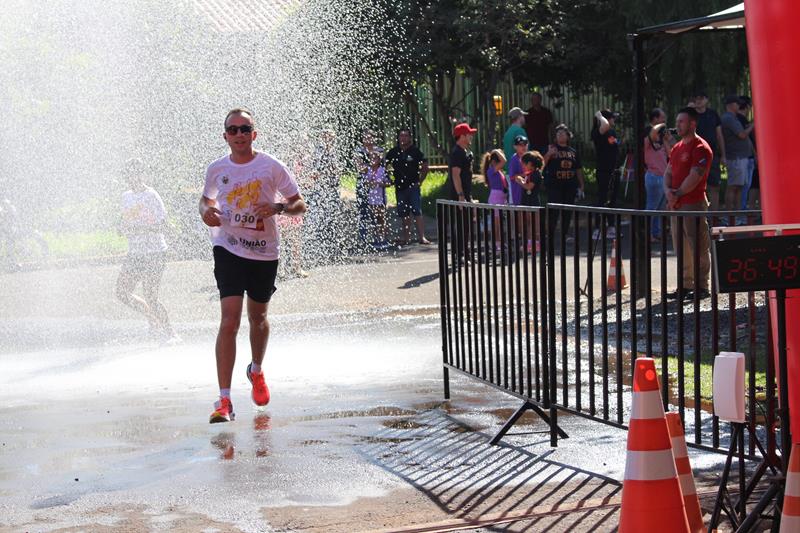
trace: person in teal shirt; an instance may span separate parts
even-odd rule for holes
[[[507,161],[510,161],[516,152],[514,145],[514,141],[517,136],[528,137],[524,128],[526,111],[525,113],[520,107],[514,107],[508,111],[508,116],[511,121],[510,125],[506,131],[503,138],[503,149]],[[505,170],[508,171],[508,163],[506,163]]]

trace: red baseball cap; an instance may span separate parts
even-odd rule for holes
[[[472,134],[476,133],[477,129],[472,128],[466,123],[462,123],[457,125],[456,125],[453,131],[453,135],[457,138],[463,135]]]

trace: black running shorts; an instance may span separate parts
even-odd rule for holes
[[[246,291],[248,297],[256,302],[263,303],[269,302],[272,295],[276,290],[275,283],[277,272],[278,260],[266,261],[243,258],[233,254],[221,246],[215,246],[213,250],[214,262],[214,273],[221,299],[230,296],[243,296]]]

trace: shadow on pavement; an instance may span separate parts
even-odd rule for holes
[[[538,455],[518,447],[489,445],[490,436],[474,429],[439,410],[434,409],[395,423],[367,440],[359,449],[369,460],[412,485],[452,518],[465,519],[479,527],[491,527],[494,522],[504,522],[503,531],[557,531],[612,530],[616,521],[610,518],[617,512],[615,503],[621,494],[621,484],[615,480],[587,471],[549,460],[550,450]],[[437,530],[409,527],[407,531]]]

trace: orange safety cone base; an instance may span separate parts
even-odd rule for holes
[[[690,531],[685,511],[678,478],[662,480],[624,480],[620,518],[619,533],[640,533],[644,531],[648,533],[680,533]]]
[[[787,477],[785,487],[780,527],[780,533],[795,533],[800,532],[800,444],[794,443],[792,447],[790,454]]]
[[[658,376],[653,358],[641,357],[635,361],[633,383],[633,401],[629,423],[625,476],[623,486],[619,528],[619,533],[690,533],[679,476],[677,472],[667,424],[659,391]]]
[[[702,516],[702,512],[697,494],[692,471],[685,442],[685,435],[680,416],[677,412],[668,412],[666,416],[666,421],[672,443],[672,449],[675,463],[681,485],[686,513],[691,533],[700,533],[706,531]]]

